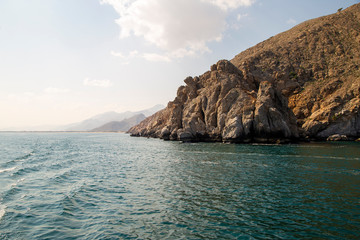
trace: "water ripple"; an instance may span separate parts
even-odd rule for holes
[[[61,134],[0,134],[0,148],[6,149],[6,154],[0,155],[0,239],[305,239],[355,239],[359,237],[360,225],[358,218],[360,214],[359,194],[360,190],[360,149],[358,144],[354,144],[272,145],[240,145],[211,143],[183,144],[152,139],[132,138],[122,134],[96,134],[65,133]]]
[[[13,168],[0,169],[0,173],[12,171],[16,169],[16,167],[11,167]]]

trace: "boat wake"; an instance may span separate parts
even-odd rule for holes
[[[3,216],[4,216],[6,211],[4,210],[6,210],[6,206],[0,203],[0,222]]]
[[[16,167],[11,167],[13,168],[0,169],[0,173],[12,171],[16,169]]]

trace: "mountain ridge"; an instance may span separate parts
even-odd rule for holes
[[[92,132],[125,132],[129,130],[132,127],[138,124],[147,117],[142,113],[141,113],[128,118],[127,118],[121,121],[112,121],[98,127],[91,130],[89,131]]]
[[[188,77],[184,81],[187,85],[179,87],[176,98],[168,104],[165,109],[149,117],[128,131],[134,136],[144,136],[183,141],[218,141],[241,142],[265,142],[292,141],[302,139],[323,139],[335,134],[343,134],[355,139],[360,136],[360,29],[360,4],[356,4],[348,8],[333,14],[306,21],[286,31],[268,39],[238,54],[230,61],[222,60],[211,66],[210,70],[197,77]]]
[[[150,108],[134,112],[130,111],[127,111],[119,113],[113,111],[107,112],[100,114],[98,114],[90,118],[84,120],[80,122],[71,124],[66,126],[61,127],[67,131],[90,131],[103,125],[113,121],[121,121],[125,119],[130,118],[136,115],[140,114],[144,114],[145,116],[149,116],[153,114],[163,108],[164,108],[164,106],[160,104],[158,104]]]
[[[29,126],[13,127],[7,127],[0,130],[1,131],[40,131],[38,132],[47,131],[61,131],[59,132],[66,131],[88,131],[101,126],[112,121],[121,121],[127,118],[140,114],[144,114],[145,116],[149,116],[161,109],[163,109],[165,106],[161,104],[158,104],[150,108],[138,111],[133,112],[131,111],[127,111],[119,113],[114,111],[105,112],[100,114],[95,115],[80,122],[72,123],[64,125],[50,125],[52,124],[46,125]]]

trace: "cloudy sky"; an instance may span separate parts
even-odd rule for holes
[[[231,59],[238,53],[305,20],[336,12],[340,8],[345,8],[360,1],[353,0],[304,0],[300,1],[286,0],[0,0],[0,129],[15,127],[43,125],[60,125],[80,121],[97,114],[109,111],[134,111],[149,108],[157,104],[166,104],[175,97],[176,91],[186,77],[200,75],[220,59]]]

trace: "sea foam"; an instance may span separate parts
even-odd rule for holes
[[[13,171],[13,170],[17,168],[15,167],[11,167],[13,168],[1,169],[0,168],[0,173],[11,171]]]
[[[5,214],[5,212],[6,206],[5,206],[1,204],[0,205],[0,221]]]

